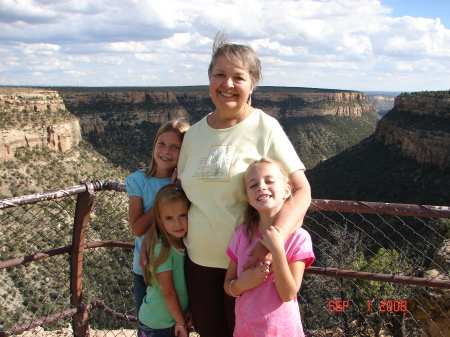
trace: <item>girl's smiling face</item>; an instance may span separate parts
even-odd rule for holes
[[[257,210],[262,215],[273,216],[277,214],[290,194],[290,186],[284,182],[281,176],[282,175],[277,166],[270,163],[265,163],[263,162],[250,168],[247,172],[245,179],[246,194],[249,204]]]
[[[253,88],[252,81],[248,69],[237,65],[233,63],[224,55],[219,55],[212,69],[210,79],[210,86],[209,84],[211,98],[216,107],[217,111],[231,111],[237,113],[244,107]]]
[[[154,176],[157,178],[163,178],[170,177],[177,165],[181,147],[182,142],[178,134],[174,132],[169,131],[161,134],[158,138],[154,148],[153,155],[157,165],[156,172]]]
[[[182,242],[181,239],[187,234],[188,228],[188,205],[183,200],[179,200],[174,202],[168,203],[164,203],[159,206],[159,215],[161,222],[162,228],[163,226],[165,232],[169,234],[173,241],[172,243],[176,246]]]

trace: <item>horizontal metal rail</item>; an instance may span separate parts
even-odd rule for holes
[[[334,268],[325,268],[311,266],[305,269],[305,273],[325,276],[330,277],[348,278],[382,282],[402,284],[416,286],[430,287],[450,289],[450,280],[436,280],[423,278],[404,276],[398,276],[390,274],[384,274],[364,272],[349,270],[342,270]]]
[[[24,325],[16,326],[13,330],[0,331],[0,337],[7,337],[12,335],[21,333],[43,325],[49,323],[62,319],[67,318],[73,316],[77,312],[78,308],[73,308],[64,311],[60,313],[48,316],[39,320],[34,320],[27,324],[28,325]]]
[[[36,203],[80,194],[85,192],[88,190],[87,183],[82,182],[82,184],[75,186],[65,188],[56,190],[50,190],[35,194],[28,195],[16,197],[0,200],[0,209],[23,206],[23,205]],[[97,180],[91,182],[93,185],[95,191],[110,190],[114,190],[120,192],[126,192],[126,188],[124,183],[121,183],[110,180]]]
[[[63,254],[70,253],[72,245],[67,246],[51,250],[45,252],[39,253],[34,254],[23,257],[5,261],[0,261],[0,270],[6,268],[23,264],[29,263],[33,261],[36,261],[54,256]],[[116,241],[92,241],[94,242],[87,243],[83,246],[85,250],[86,249],[102,247],[114,247],[128,249],[134,249],[135,244],[126,242]]]
[[[18,326],[11,330],[0,331],[0,337],[8,337],[15,334],[19,334],[23,332],[27,331],[42,325],[56,321],[60,319],[71,317],[80,309],[77,308],[72,308],[61,313],[47,316],[46,318],[36,319],[26,325]],[[133,316],[122,314],[116,312],[111,309],[102,301],[97,300],[92,302],[84,307],[83,310],[88,310],[97,309],[103,311],[107,315],[116,319],[129,322],[137,322],[137,318]]]
[[[429,217],[435,217],[450,218],[450,206],[439,206],[374,202],[337,200],[319,199],[313,199],[308,210],[361,213],[380,214],[406,216]],[[69,187],[63,189],[47,191],[41,193],[11,198],[0,200],[0,209],[15,207],[27,204],[36,203],[41,201],[50,200],[83,193],[87,191],[87,185],[84,183],[80,185]],[[95,191],[108,190],[112,190],[120,192],[126,192],[126,188],[124,183],[117,182],[110,180],[97,180],[92,182]]]
[[[313,199],[309,208],[309,210],[329,211],[342,212],[362,213],[379,214],[422,217],[445,218],[450,218],[450,206],[437,206],[423,205],[407,204],[387,203],[373,202],[353,201],[337,200]]]

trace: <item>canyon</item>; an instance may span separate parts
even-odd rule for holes
[[[194,124],[213,108],[206,85],[197,87],[137,88],[86,88],[82,87],[40,88],[2,87],[0,91],[0,121],[2,126],[0,132],[0,161],[12,160],[16,148],[46,147],[63,152],[78,144],[82,138],[92,133],[101,134],[105,132],[105,128],[126,127],[132,128],[145,122],[159,124],[174,118],[183,118]],[[439,97],[424,93],[420,95],[402,94],[395,98],[394,109],[378,122],[375,133],[376,141],[387,146],[392,145],[399,148],[404,155],[412,158],[420,163],[437,165],[439,167],[450,167],[450,132],[447,126],[450,114],[450,100],[448,96]],[[361,117],[365,113],[374,113],[374,106],[363,92],[309,88],[259,87],[254,93],[252,99],[253,104],[281,121],[294,119],[301,124],[301,118],[315,116]]]
[[[433,164],[441,168],[450,168],[450,95],[436,95],[423,93],[420,95],[403,94],[396,97],[393,110],[388,114],[378,123],[375,134],[376,140],[386,146],[392,145],[400,149],[404,155],[413,159],[422,164]]]

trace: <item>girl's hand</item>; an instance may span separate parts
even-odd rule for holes
[[[240,288],[246,290],[254,288],[262,284],[266,280],[269,273],[269,263],[265,263],[248,269],[243,272],[239,278]]]
[[[185,318],[185,324],[187,328],[191,328],[193,327],[192,316],[191,312],[189,309],[186,311]]]
[[[177,324],[175,324],[175,327],[174,332],[175,336],[182,337],[188,337],[187,327],[183,327]]]
[[[178,172],[177,168],[175,168],[173,174],[172,174],[170,183],[172,184],[177,183],[181,182],[180,181],[178,178]]]
[[[283,250],[284,252],[284,246],[285,238],[283,230],[281,228],[274,226],[270,226],[268,230],[262,236],[260,240],[260,241],[269,251],[273,253],[278,250]]]

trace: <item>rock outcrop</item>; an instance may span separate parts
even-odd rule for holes
[[[81,139],[81,130],[78,121],[75,116],[69,114],[62,99],[56,91],[44,90],[28,88],[9,88],[5,87],[0,89],[0,110],[1,114],[0,145],[0,161],[13,160],[15,151],[20,148],[46,147],[57,151],[64,152],[73,147],[78,145]]]
[[[159,123],[175,118],[183,118],[193,123],[214,109],[209,95],[208,86],[199,86],[195,87],[137,88],[58,88],[59,92],[69,110],[76,115],[79,119],[83,134],[91,132],[103,132],[106,126],[119,124],[128,125],[138,124],[144,121]],[[303,117],[319,115],[330,115],[360,117],[362,113],[376,111],[363,92],[322,89],[271,87],[258,87],[253,94],[252,100],[254,106],[263,110],[277,119],[295,117]]]
[[[426,289],[422,288],[417,288],[413,294],[408,300],[408,309],[416,320],[423,322],[423,329],[422,336],[450,336],[450,327],[449,323],[450,311],[450,289],[430,288]],[[430,270],[426,272],[425,277],[436,280],[441,280],[450,281],[450,240],[446,239],[434,255],[434,262]]]
[[[414,159],[418,162],[424,164],[433,164],[442,168],[446,168],[450,167],[450,95],[443,93],[442,94],[430,93],[422,93],[414,95],[408,94],[403,94],[396,97],[394,109],[390,112],[378,123],[376,131],[376,140],[386,145],[392,145],[397,147],[401,150],[403,154]]]
[[[384,95],[379,94],[375,95],[367,95],[368,100],[374,105],[376,111],[379,115],[383,116],[387,113],[394,107],[395,97],[394,95]]]
[[[330,115],[340,116],[361,117],[362,113],[367,112],[374,112],[375,110],[372,104],[364,93],[355,91],[332,90],[326,89],[300,88],[284,88],[262,87],[256,90],[254,94],[254,106],[260,108],[277,119],[293,117],[304,117]]]
[[[60,90],[60,94],[69,110],[78,117],[83,135],[92,132],[104,132],[106,126],[121,125],[135,125],[143,122],[158,123],[163,123],[173,119],[183,118],[189,121],[189,116],[186,110],[178,102],[174,92],[167,90],[149,90],[133,88],[70,88],[74,90]]]

